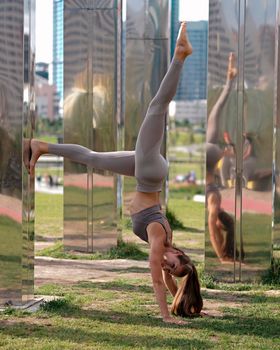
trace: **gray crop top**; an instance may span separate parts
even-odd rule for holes
[[[157,205],[150,207],[132,215],[131,216],[132,221],[133,225],[133,231],[138,237],[146,242],[148,242],[147,226],[152,222],[156,222],[160,223],[163,227],[166,233],[167,237],[166,236],[167,241],[171,242],[172,240],[172,231],[170,227],[167,219],[163,213],[161,211],[161,207],[160,205]]]

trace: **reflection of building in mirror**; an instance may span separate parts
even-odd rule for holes
[[[47,119],[51,121],[55,120],[58,116],[58,102],[56,96],[56,86],[49,84],[48,80],[45,78],[36,74],[35,81],[36,104],[36,108],[37,114],[39,118]]]

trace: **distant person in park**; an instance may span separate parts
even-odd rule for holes
[[[172,245],[172,232],[169,224],[161,209],[160,198],[162,183],[168,172],[167,162],[160,153],[161,144],[163,139],[165,127],[165,117],[169,103],[175,95],[181,71],[185,60],[192,52],[192,47],[188,39],[186,31],[186,23],[182,23],[179,32],[173,59],[156,95],[150,104],[138,135],[135,151],[105,152],[101,153],[92,151],[84,147],[74,144],[49,144],[35,140],[31,140],[31,159],[28,165],[30,175],[34,176],[35,163],[42,154],[50,153],[68,158],[75,162],[82,163],[95,169],[108,170],[123,175],[137,177],[137,189],[130,206],[130,210],[134,233],[150,245],[150,251],[149,260],[154,291],[160,310],[163,321],[168,323],[185,324],[183,320],[171,317],[167,304],[166,293],[166,286],[174,298],[171,309],[171,313],[178,316],[186,317],[200,314],[203,305],[197,271],[189,257]],[[179,287],[174,277],[183,277]]]
[[[237,70],[235,66],[235,57],[233,53],[230,53],[229,56],[226,85],[211,111],[208,119],[208,123],[206,137],[207,144],[206,145],[207,159],[206,168],[207,166],[206,177],[206,201],[208,212],[208,226],[211,243],[215,252],[221,263],[228,262],[233,262],[234,258],[234,220],[222,207],[222,198],[219,189],[219,187],[215,180],[215,170],[218,162],[222,159],[227,161],[228,157],[232,158],[235,154],[234,146],[230,143],[230,139],[228,133],[224,132],[224,136],[226,143],[226,147],[220,147],[219,142],[219,121],[222,110],[227,100],[235,78],[237,74]],[[238,252],[236,250],[236,256],[238,256]],[[242,253],[242,257],[244,257],[244,253]]]

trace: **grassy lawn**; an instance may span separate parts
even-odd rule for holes
[[[38,137],[36,138],[44,142],[51,143],[57,143],[57,136],[47,135],[41,135]]]
[[[120,269],[118,278],[108,281],[95,280],[83,281],[82,277],[80,283],[66,284],[61,281],[55,284],[44,284],[36,286],[36,295],[51,295],[61,297],[58,300],[46,303],[40,310],[32,314],[22,311],[16,311],[9,308],[0,314],[0,348],[4,350],[21,350],[92,349],[96,350],[137,349],[221,349],[279,349],[280,340],[279,336],[280,322],[279,306],[280,298],[279,272],[280,265],[276,265],[278,277],[273,279],[268,274],[265,284],[231,284],[219,283],[210,276],[204,273],[203,265],[204,247],[204,203],[194,202],[191,198],[197,192],[202,192],[200,187],[190,187],[186,189],[171,188],[169,194],[168,207],[182,226],[174,229],[174,243],[180,247],[184,248],[198,266],[203,292],[204,305],[209,317],[190,319],[188,325],[180,326],[164,324],[159,317],[158,307],[155,301],[148,269],[140,268]],[[130,219],[125,218],[123,224],[123,239],[131,244],[100,254],[82,255],[63,252],[62,244],[58,243],[53,247],[43,251],[39,254],[60,258],[77,259],[100,259],[129,258],[147,259],[147,245],[132,234]],[[62,212],[63,208],[62,195],[49,195],[36,193],[36,236],[53,237],[62,237]],[[96,214],[99,219],[107,215],[110,205],[103,192],[96,191]],[[73,214],[84,202],[84,193],[70,188],[68,201],[76,205],[67,209]],[[174,174],[186,170],[187,168],[174,169]],[[134,189],[135,184],[127,182],[127,188]],[[169,295],[168,300],[170,305],[172,300]]]
[[[42,309],[32,314],[26,312],[7,309],[5,313],[0,313],[0,346],[2,350],[22,349],[20,350],[85,349],[103,350],[116,349],[251,349],[279,349],[279,332],[280,320],[276,305],[280,301],[279,295],[267,294],[264,286],[254,291],[213,293],[209,290],[203,290],[203,296],[206,304],[210,307],[215,304],[215,310],[219,312],[218,316],[190,319],[188,325],[180,326],[164,324],[158,317],[158,309],[155,302],[150,279],[141,277],[139,272],[139,277],[128,279],[122,278],[109,282],[94,282],[86,281],[71,285],[55,284],[42,286],[36,289],[37,295],[52,295],[61,296],[59,300],[46,303]]]
[[[63,195],[59,194],[49,194],[36,192],[35,197],[35,235],[37,239],[41,237],[48,238],[59,238],[63,237]]]

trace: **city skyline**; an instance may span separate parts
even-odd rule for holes
[[[41,62],[52,63],[53,59],[53,0],[36,0],[36,62]],[[181,0],[179,10],[179,19],[182,20],[191,21],[208,20],[208,0],[196,0],[195,4],[189,0]]]

